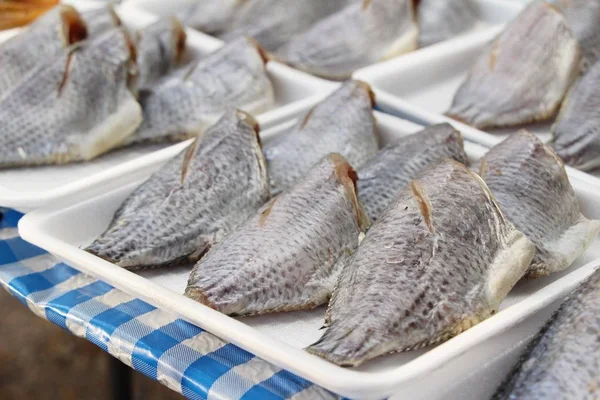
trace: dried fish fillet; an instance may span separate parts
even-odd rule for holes
[[[358,167],[376,154],[378,147],[378,139],[376,133],[376,126],[372,108],[373,104],[373,93],[368,85],[359,81],[348,81],[322,102],[315,106],[304,118],[288,131],[265,143],[264,152],[268,167],[272,195],[276,195],[289,188],[314,165],[329,153],[341,153],[353,166]]]
[[[479,128],[508,126],[544,120],[554,116],[567,91],[579,72],[580,60],[580,49],[575,37],[561,13],[544,1],[538,0],[533,3],[514,20],[496,40],[492,42],[475,63],[466,80],[458,89],[448,115]]]
[[[400,193],[370,229],[353,256],[343,269],[330,303],[326,318],[327,331],[319,341],[308,348],[310,352],[342,366],[357,366],[365,361],[390,352],[419,348],[445,340],[471,327],[495,312],[506,295],[526,270],[535,252],[533,244],[507,221],[483,181],[462,164],[448,160],[430,169]]]
[[[274,94],[273,87],[265,68],[265,59],[262,52],[254,42],[244,38],[226,45],[200,61],[184,76],[170,79],[142,94],[140,100],[144,113],[144,121],[129,143],[172,141],[182,140],[198,135],[217,121],[226,110],[236,107],[252,114],[260,114],[274,105]]]
[[[250,37],[256,40],[268,51],[274,51],[297,35],[305,31],[318,21],[338,11],[355,0],[301,0],[247,0],[234,17],[231,27],[222,37],[226,41],[234,40],[240,37]]]
[[[135,67],[135,52],[127,35],[120,29],[115,29],[83,44],[34,68],[20,83],[0,100],[0,168],[49,164],[57,164],[91,159],[109,150],[119,144],[141,124],[141,109],[130,87]]]
[[[557,120],[552,129],[553,135],[552,146],[557,153],[567,164],[582,170],[591,170],[600,167],[600,93],[597,88],[600,81],[600,63],[596,63],[572,88],[563,104]]]
[[[532,241],[537,247],[536,255],[527,272],[528,277],[539,277],[566,269],[585,251],[600,231],[600,221],[588,220],[581,214],[576,196],[567,176],[563,163],[555,153],[534,135],[523,130],[512,135],[490,150],[479,163],[479,174],[485,180],[508,219]]]
[[[598,314],[600,307],[600,271],[596,271],[591,277],[572,293],[534,340],[511,375],[492,398],[492,400],[511,399],[528,400],[551,399],[597,399],[600,386],[600,340],[600,320]]]
[[[571,29],[579,41],[581,46],[585,65],[588,66],[594,65],[600,58],[600,1],[596,0],[558,0],[555,4],[564,14]]]
[[[185,295],[226,314],[233,315],[250,315],[286,311],[310,309],[327,302],[344,263],[358,245],[359,237],[368,225],[368,220],[357,200],[355,189],[356,174],[346,160],[338,154],[332,154],[319,163],[293,188],[270,201],[245,223],[209,252],[192,270]]]
[[[175,18],[163,18],[137,32],[137,42],[138,87],[145,88],[150,86],[172,70],[175,67],[180,64],[185,51],[186,43],[186,34],[183,25]]]
[[[79,13],[72,6],[60,5],[49,11],[20,33],[0,45],[0,60],[2,60],[2,69],[0,73],[0,98],[23,79],[25,75],[41,62],[46,62],[64,52],[71,45],[85,39],[88,35],[87,28]]]
[[[400,191],[406,187],[411,179],[415,179],[426,167],[436,164],[448,157],[467,165],[468,160],[463,148],[463,139],[461,133],[453,128],[450,124],[445,123],[429,127],[419,132],[400,139],[388,145],[358,170],[359,178],[357,185],[360,200],[372,221],[376,221],[384,210]]]
[[[205,0],[201,1],[193,1],[176,13],[177,17],[186,25],[190,27],[212,35],[217,35],[223,32],[231,26],[235,14],[246,0]]]
[[[435,0],[420,0],[418,5],[419,35],[419,43],[420,47],[428,46],[454,37],[461,33],[471,29],[477,21],[476,6],[472,0],[447,0],[443,1]]]
[[[121,21],[119,17],[112,6],[103,6],[91,10],[82,12],[81,17],[85,22],[87,29],[89,38],[94,38],[96,36],[121,25]]]
[[[245,220],[267,201],[269,197],[265,166],[258,139],[258,125],[250,116],[240,111],[234,111],[226,114],[203,135],[199,137],[184,151],[164,166],[131,194],[119,208],[106,232],[89,246],[86,250],[124,268],[133,269],[167,266],[196,261],[213,245],[221,240],[234,228]]]
[[[350,77],[356,69],[415,50],[418,44],[418,31],[413,0],[363,0],[362,4],[354,2],[343,10],[317,23],[306,32],[296,37],[276,52],[285,62],[297,68],[326,78],[340,80]]]

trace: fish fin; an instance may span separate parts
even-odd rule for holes
[[[173,26],[173,41],[174,39],[173,47],[175,50],[174,58],[176,64],[181,64],[186,49],[187,35],[185,29],[185,27],[177,17],[171,17],[171,21]]]
[[[181,174],[181,185],[183,186],[185,182],[188,172],[190,164],[198,149],[200,144],[200,139],[198,136],[194,141],[186,150],[183,158]]]
[[[62,5],[60,13],[64,45],[68,47],[87,38],[88,36],[88,30],[86,24],[74,7],[70,6]]]
[[[122,26],[122,22],[116,11],[115,12],[114,4],[108,4],[106,7],[108,8],[109,12],[110,13],[116,27]]]
[[[58,89],[58,97],[60,97],[64,88],[68,81],[73,67],[74,59],[75,52],[81,47],[75,44],[70,50],[67,55],[63,76],[59,84]]]
[[[271,213],[274,206],[278,199],[278,197],[275,197],[268,203],[260,213],[259,222],[261,228],[264,227],[267,221],[269,216]]]
[[[265,65],[270,61],[272,57],[269,52],[262,47],[259,43],[259,42],[252,38],[248,37],[246,38],[250,43],[250,44],[254,46],[259,54],[262,60]]]
[[[362,10],[365,10],[369,8],[373,1],[374,0],[362,0]]]
[[[309,110],[303,119],[300,125],[300,128],[298,129],[304,129],[312,116],[313,113],[316,106],[314,106]]]
[[[431,234],[435,234],[435,228],[433,223],[432,212],[432,206],[430,201],[427,195],[418,180],[411,180],[409,183],[409,187],[414,197],[417,201],[421,214],[428,229]]]
[[[363,231],[367,230],[371,223],[369,218],[358,199],[356,186],[358,179],[358,174],[344,157],[337,153],[332,153],[328,157],[335,166],[335,174],[337,178],[343,184],[347,194],[352,203],[358,227]]]

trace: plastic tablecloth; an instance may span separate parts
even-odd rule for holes
[[[293,399],[329,399],[337,397],[324,389],[260,359],[240,348],[226,342],[168,312],[162,311],[103,282],[86,275],[63,263],[44,251],[19,238],[16,226],[22,214],[12,210],[0,210],[0,284],[16,297],[34,313],[80,337],[85,338],[134,369],[191,399],[242,399],[246,400]]]

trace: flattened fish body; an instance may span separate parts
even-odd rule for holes
[[[201,1],[194,1],[177,13],[177,17],[186,25],[194,29],[199,30],[208,34],[217,35],[229,28],[236,12],[246,0],[205,0]]]
[[[361,3],[353,3],[337,13],[317,23],[306,32],[296,37],[277,51],[277,55],[290,65],[307,72],[327,78],[340,80],[350,77],[355,70],[366,66],[416,49],[418,42],[418,29],[412,0],[365,0]]]
[[[186,34],[183,26],[176,18],[164,18],[140,30],[137,34],[137,44],[138,84],[139,88],[147,88],[169,72],[180,63],[185,51],[186,41]]]
[[[344,156],[353,167],[358,167],[375,155],[378,149],[378,141],[372,107],[373,103],[372,93],[368,85],[359,81],[348,81],[322,102],[314,107],[304,118],[288,131],[265,144],[264,151],[268,166],[271,192],[274,196],[289,188],[314,165],[329,153],[336,152]]]
[[[200,61],[184,77],[177,77],[168,80],[150,90],[144,92],[140,99],[144,113],[144,121],[136,133],[130,138],[131,143],[146,142],[177,141],[198,135],[218,120],[226,110],[237,107],[250,114],[259,114],[271,108],[274,103],[274,93],[272,84],[267,74],[261,53],[254,43],[242,38],[223,47]]]
[[[533,245],[505,219],[482,180],[460,163],[448,160],[426,171],[397,196],[379,219],[370,229],[356,251],[342,271],[327,312],[326,323],[329,327],[321,339],[306,350],[342,366],[356,366],[365,361],[390,352],[419,348],[445,340],[469,328],[495,312],[508,292],[520,278],[532,259],[535,250]]]
[[[250,216],[269,199],[266,170],[257,136],[257,125],[247,114],[236,111],[228,113],[187,149],[164,166],[131,194],[119,208],[106,232],[92,243],[86,250],[124,268],[133,269],[167,266],[197,261],[204,252]]]
[[[596,271],[589,279],[573,292],[532,343],[507,381],[501,385],[493,400],[513,399],[526,400],[551,399],[597,399],[600,386],[600,347],[600,316],[598,312],[600,308],[600,272]]]
[[[512,135],[490,150],[479,163],[479,174],[485,180],[508,219],[536,245],[537,252],[527,273],[529,277],[543,276],[566,269],[586,250],[600,230],[600,221],[589,221],[580,212],[578,202],[565,171],[564,165],[557,155],[534,135],[523,130]]]
[[[445,123],[427,128],[419,132],[400,139],[388,145],[358,170],[359,178],[357,185],[360,200],[371,220],[376,221],[379,216],[400,191],[406,187],[411,179],[415,179],[424,168],[441,162],[445,158],[451,158],[467,165],[468,160],[463,148],[463,136],[449,124]]]
[[[558,0],[556,3],[557,7],[563,12],[571,29],[579,41],[581,46],[585,65],[588,66],[594,65],[600,58],[600,23],[600,1],[596,0]]]
[[[600,63],[595,63],[570,91],[562,107],[557,120],[553,128],[553,135],[552,146],[559,156],[569,165],[582,170],[591,170],[600,167],[600,93],[598,89],[600,82]]]
[[[318,21],[338,11],[355,0],[301,0],[247,0],[236,14],[230,30],[223,35],[223,40],[230,41],[243,36],[252,38],[259,42],[267,51],[274,51],[297,35],[305,31]]]
[[[82,12],[81,16],[85,23],[87,28],[89,38],[94,38],[96,36],[121,25],[120,19],[112,6],[103,6],[91,10]]]
[[[264,206],[252,217],[207,254],[192,270],[186,291],[187,296],[228,315],[249,315],[314,308],[326,302],[331,294],[342,266],[358,245],[360,235],[368,225],[368,221],[357,200],[354,184],[357,175],[341,155],[332,154],[319,163],[296,185]]]
[[[129,87],[135,63],[130,40],[122,30],[114,29],[84,43],[79,47],[54,58],[47,63],[38,65],[13,89],[0,100],[0,168],[65,163],[76,161],[89,160],[121,143],[141,122],[141,109]]]
[[[443,1],[435,0],[420,0],[418,5],[419,35],[419,43],[420,47],[428,46],[454,37],[461,33],[471,29],[477,21],[476,10],[473,0],[447,0]]]
[[[88,35],[86,24],[79,14],[72,6],[61,5],[54,8],[41,17],[28,27],[18,34],[0,45],[0,57],[2,68],[0,74],[0,98],[22,80],[27,73],[40,63],[47,62],[66,50],[70,45],[85,39]]]
[[[580,49],[576,38],[569,28],[564,16],[554,7],[543,1],[537,0],[519,15],[488,47],[477,60],[466,79],[457,91],[448,115],[479,128],[510,126],[544,120],[553,117],[558,109],[568,89],[578,74],[580,66]]]

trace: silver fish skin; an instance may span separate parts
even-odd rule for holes
[[[443,123],[426,128],[419,132],[402,138],[389,144],[381,150],[358,170],[359,179],[357,183],[359,198],[371,221],[375,222],[384,210],[400,191],[406,187],[411,179],[415,179],[425,168],[438,163],[447,158],[451,158],[464,164],[469,163],[463,147],[463,139],[461,133],[449,124]]]
[[[293,0],[246,0],[234,17],[230,28],[221,36],[224,40],[229,41],[244,37],[250,37],[256,40],[268,51],[275,51],[294,37],[310,28],[314,24],[320,20],[340,10],[349,4],[358,0],[305,0],[301,1]]]
[[[121,21],[119,17],[112,6],[103,6],[90,10],[81,12],[81,16],[85,23],[87,28],[89,38],[93,38],[105,32],[122,25]]]
[[[600,63],[595,63],[587,72],[572,88],[563,104],[557,120],[552,128],[553,136],[551,145],[564,162],[573,167],[586,171],[592,170],[600,167],[600,94],[597,89],[600,79]]]
[[[550,147],[544,144],[534,135],[523,129],[507,138],[489,151],[476,167],[494,195],[508,219],[536,245],[537,251],[532,263],[527,272],[527,277],[534,278],[566,269],[586,250],[600,231],[600,221],[589,220],[581,214],[576,196],[567,176],[563,163]]]
[[[448,0],[444,1],[434,0],[420,0],[418,5],[419,35],[419,47],[425,47],[453,38],[462,33],[472,28],[477,21],[476,6],[472,0]]]
[[[252,315],[276,312],[311,309],[327,302],[332,292],[342,266],[358,245],[360,236],[368,226],[368,220],[357,199],[355,190],[356,174],[346,160],[340,154],[331,154],[310,170],[300,182],[288,191],[271,200],[252,217],[210,251],[192,270],[185,295],[227,315]]]
[[[373,94],[369,86],[363,82],[353,80],[345,83],[336,91],[314,107],[304,118],[288,131],[265,143],[264,152],[269,172],[270,186],[272,195],[276,195],[289,188],[313,166],[329,153],[340,153],[355,167],[359,167],[376,154],[379,147],[373,110]]]
[[[48,63],[39,65],[27,74],[20,84],[0,99],[0,168],[64,163],[90,160],[120,144],[127,136],[133,133],[142,120],[142,111],[131,86],[135,69],[135,57],[132,43],[124,31],[116,28],[50,60]]]
[[[235,14],[247,0],[205,0],[201,1],[192,1],[175,14],[185,25],[211,35],[218,35],[230,28]]]
[[[233,111],[227,113],[212,127],[194,141],[189,147],[159,170],[133,192],[118,209],[107,230],[85,250],[127,269],[163,267],[197,261],[207,250],[249,217],[269,199],[268,185],[264,160],[258,139],[258,126],[252,117],[240,111]]]
[[[507,221],[483,181],[457,161],[448,160],[429,169],[400,193],[370,229],[356,251],[342,271],[328,308],[325,325],[329,327],[320,340],[306,350],[342,366],[356,366],[368,360],[387,353],[415,349],[447,340],[483,320],[495,312],[506,295],[526,270],[535,252],[533,244]]]
[[[252,114],[259,114],[268,110],[274,105],[274,89],[265,68],[265,59],[261,49],[253,41],[243,38],[226,45],[200,61],[190,69],[186,75],[168,80],[141,95],[140,100],[144,113],[144,122],[128,143],[178,141],[193,137],[201,133],[217,121],[227,109],[236,107]]]
[[[137,83],[140,88],[148,88],[162,77],[166,75],[180,64],[184,55],[186,46],[186,35],[185,28],[178,19],[173,17],[160,19],[156,22],[138,31],[136,37],[137,58],[138,72],[138,81]]]
[[[303,34],[299,35],[277,51],[277,56],[295,68],[329,79],[342,80],[350,77],[355,70],[411,51],[416,49],[418,44],[418,31],[413,0],[363,0],[362,4],[354,2],[343,10],[320,21]]]
[[[584,68],[594,65],[600,58],[600,24],[597,22],[600,21],[600,1],[596,0],[559,0],[554,3],[564,14],[571,29],[579,41],[583,54]]]
[[[511,126],[545,120],[555,115],[567,91],[579,73],[581,56],[578,41],[570,29],[563,15],[553,6],[541,0],[537,0],[527,7],[483,52],[473,66],[469,74],[456,93],[451,107],[447,114],[451,117],[479,128],[485,128]]]
[[[0,45],[0,60],[2,60],[2,69],[0,73],[0,97],[6,94],[9,90],[17,85],[25,76],[30,71],[37,65],[48,61],[66,51],[68,47],[87,38],[88,33],[86,24],[79,13],[71,6],[59,5],[54,8],[39,18],[27,28],[15,36]]]
[[[516,399],[522,400],[555,399],[569,400],[580,399],[597,399],[600,394],[600,376],[598,372],[600,368],[600,317],[598,313],[600,306],[600,272],[596,271],[591,277],[572,293],[533,341],[508,379],[500,387],[491,400]]]

